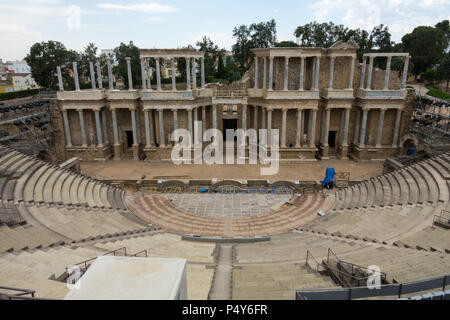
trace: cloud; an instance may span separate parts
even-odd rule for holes
[[[0,58],[11,60],[19,59],[23,58],[29,51],[30,46],[34,43],[43,40],[42,34],[39,32],[30,29],[22,25],[17,24],[11,21],[11,23],[0,23],[0,30],[3,30],[0,34],[0,43],[8,44],[10,45],[0,46]]]
[[[440,21],[449,18],[449,10],[450,0],[420,0],[422,1],[409,0],[320,0],[309,6],[309,9],[312,10],[316,20],[321,22],[328,21],[332,21],[335,23],[341,23],[350,28],[360,28],[370,30],[376,25],[381,24],[387,25],[392,35],[393,40],[398,42],[404,34],[410,32],[418,25],[433,25]]]
[[[216,44],[221,48],[225,48],[227,50],[231,50],[232,45],[236,42],[235,41],[231,34],[220,33],[210,32],[205,32],[207,33],[202,33],[186,41],[181,45],[185,46],[189,44],[195,46],[196,43],[202,41],[202,38],[205,36],[209,38]]]
[[[130,5],[113,4],[109,3],[104,3],[96,5],[100,8],[111,10],[130,11],[134,12],[147,13],[172,13],[178,11],[178,8],[168,5],[164,5],[156,3],[145,3]]]

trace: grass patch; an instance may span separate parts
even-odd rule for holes
[[[445,93],[434,87],[430,85],[427,85],[426,88],[430,90],[425,94],[441,99],[448,100],[450,99],[450,95]]]

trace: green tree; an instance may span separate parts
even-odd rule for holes
[[[141,85],[141,75],[140,56],[139,49],[130,40],[129,44],[122,43],[114,49],[114,53],[118,64],[115,68],[115,74],[124,79],[124,83],[126,88],[128,88],[128,73],[127,68],[126,57],[131,57],[131,70],[132,74],[133,86]]]
[[[224,65],[223,57],[221,56],[219,56],[218,65],[216,76],[216,78],[221,79],[226,79],[227,77],[227,71]]]
[[[276,42],[276,23],[274,19],[266,22],[254,23],[249,26],[243,25],[233,28],[233,37],[236,38],[236,42],[232,48],[233,55],[239,67],[241,74],[243,74],[250,66],[253,60],[254,55],[251,51],[252,48],[266,48],[274,46]]]
[[[447,50],[448,50],[450,43],[450,21],[448,20],[443,20],[435,25],[435,28],[440,30],[444,33],[446,40],[446,46]]]
[[[247,67],[253,55],[250,49],[254,46],[250,38],[251,32],[249,28],[245,25],[242,25],[234,28],[233,33],[233,37],[236,38],[236,43],[232,46],[232,50],[235,60],[238,64],[240,68],[242,75]]]
[[[450,52],[447,52],[444,56],[439,65],[437,69],[437,74],[440,79],[446,80],[446,93],[448,93],[450,76]]]
[[[205,77],[207,82],[213,82],[215,78],[216,72],[216,63],[218,63],[218,59],[225,53],[225,49],[219,49],[218,45],[215,44],[211,39],[207,37],[203,37],[201,41],[197,42],[196,45],[199,49],[199,50],[204,52],[205,64]]]
[[[80,81],[85,82],[90,82],[90,67],[89,63],[92,62],[95,64],[97,60],[97,52],[98,48],[96,47],[94,43],[89,43],[84,49],[84,51],[80,53],[79,58],[78,72],[80,79]],[[96,69],[94,65],[94,69],[96,73]]]
[[[65,46],[60,42],[56,41],[50,41],[46,42],[36,43],[31,46],[29,54],[24,59],[31,68],[32,76],[39,85],[44,88],[54,89],[57,88],[58,81],[57,76],[57,66],[61,66],[64,84],[65,87],[74,88],[74,82],[69,70],[72,70],[72,62],[78,60],[78,55],[75,51],[67,50]]]
[[[447,41],[444,32],[440,29],[427,26],[418,26],[411,33],[407,34],[402,37],[403,48],[412,55],[413,68],[413,72],[416,76],[426,71],[426,70],[439,63],[442,58],[447,45]]]
[[[266,22],[255,23],[251,24],[249,29],[251,33],[251,42],[255,48],[266,48],[273,47],[276,42],[276,23],[274,19]]]
[[[275,45],[275,47],[298,47],[298,46],[295,42],[291,41],[280,41],[282,42],[277,42]]]

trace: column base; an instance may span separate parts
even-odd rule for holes
[[[133,144],[132,147],[133,156],[133,160],[140,160],[140,151],[139,144]]]
[[[346,160],[350,158],[348,158],[348,154],[349,146],[347,145],[342,145],[338,147],[338,158],[341,160]]]
[[[122,150],[121,151],[121,146],[120,144],[116,144],[113,146],[114,152],[114,157],[113,159],[117,161],[120,160],[121,160]]]
[[[327,144],[320,144],[319,147],[319,156],[321,160],[328,160],[329,158],[329,145]]]

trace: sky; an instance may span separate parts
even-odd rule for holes
[[[195,45],[203,36],[207,36],[221,47],[230,50],[233,43],[232,30],[236,26],[275,19],[277,23],[277,39],[295,41],[294,32],[296,27],[313,21],[324,22],[330,21],[350,27],[371,30],[374,25],[383,24],[388,26],[394,41],[399,42],[402,36],[420,25],[433,25],[445,19],[450,19],[450,0],[321,0],[317,1],[281,0],[149,0],[0,0],[0,58],[7,60],[23,59],[29,51],[30,46],[36,42],[55,40],[64,43],[67,48],[81,52],[88,43],[93,42],[100,49],[111,49],[123,42],[133,41],[135,45],[141,48],[175,48],[190,44]]]

